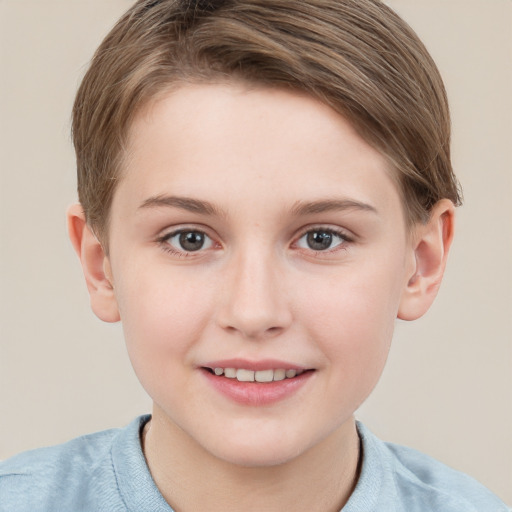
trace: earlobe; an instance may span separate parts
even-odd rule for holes
[[[74,204],[68,209],[67,216],[68,233],[72,244],[81,262],[85,279],[89,293],[92,310],[101,320],[108,322],[116,322],[120,320],[120,316],[114,290],[112,273],[109,260],[102,246],[86,222],[84,213],[80,204]]]
[[[418,225],[413,236],[412,245],[414,261],[408,280],[403,291],[397,317],[404,320],[415,320],[426,313],[436,296],[440,286],[446,265],[448,254],[454,235],[454,204],[446,198],[436,204],[432,210],[429,221],[425,224]]]

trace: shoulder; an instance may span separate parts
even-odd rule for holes
[[[50,447],[40,448],[22,453],[0,463],[0,481],[7,477],[14,476],[25,476],[58,471],[62,471],[65,465],[64,475],[71,468],[75,471],[82,469],[90,470],[92,463],[98,459],[98,455],[105,451],[108,447],[117,430],[113,429],[79,437],[63,444]]]
[[[113,429],[80,437],[61,445],[25,452],[0,463],[0,512],[42,512],[60,510],[90,510],[90,496],[101,496],[106,483],[116,483],[111,453],[112,443],[122,429]]]
[[[443,510],[471,512],[471,511],[508,512],[509,510],[494,494],[473,478],[461,472],[455,470],[428,456],[413,449],[390,443],[385,443],[393,461],[396,472],[396,483],[401,490],[408,493],[413,491],[422,496],[443,505]]]
[[[367,468],[380,483],[380,494],[382,500],[401,504],[400,510],[411,512],[415,511],[472,512],[510,512],[509,508],[492,493],[477,481],[465,474],[455,470],[428,456],[413,449],[380,441],[363,426],[359,424],[358,428],[362,440],[364,453],[363,464],[367,462]]]

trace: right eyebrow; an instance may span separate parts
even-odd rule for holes
[[[143,202],[139,207],[139,209],[153,208],[179,208],[194,213],[206,215],[219,215],[219,210],[212,204],[206,201],[194,199],[186,197],[162,195],[153,196],[143,201]]]

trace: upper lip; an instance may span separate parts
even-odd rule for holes
[[[299,371],[308,369],[306,367],[289,362],[274,359],[250,360],[238,358],[226,359],[208,362],[199,366],[212,369],[219,368],[228,368],[243,369],[257,371],[273,369],[286,369],[284,370],[293,369]]]

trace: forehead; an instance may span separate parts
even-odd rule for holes
[[[203,84],[183,86],[157,98],[141,111],[132,124],[129,135],[123,175],[116,195],[129,187],[140,204],[146,198],[164,194],[205,197],[215,192],[224,192],[216,198],[221,204],[243,196],[246,207],[264,197],[269,202],[272,197],[288,203],[312,200],[318,197],[345,196],[367,203],[373,202],[388,207],[390,202],[399,203],[399,194],[386,159],[357,134],[350,123],[328,106],[305,94],[277,89],[251,87],[241,84]]]

